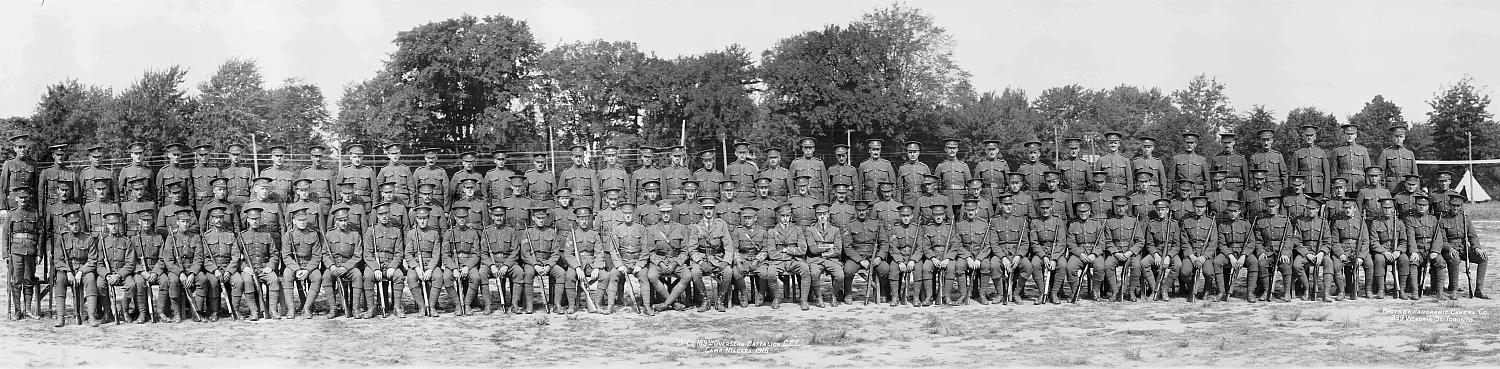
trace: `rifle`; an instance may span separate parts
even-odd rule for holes
[[[1169,238],[1164,245],[1161,245],[1157,256],[1162,262],[1160,276],[1157,280],[1157,284],[1152,292],[1156,297],[1156,301],[1166,301],[1166,296],[1165,290],[1167,286],[1166,283],[1167,278],[1171,271],[1170,259],[1167,258],[1172,240]],[[1170,227],[1173,223],[1169,220],[1168,225],[1169,234],[1175,234],[1171,231]]]
[[[637,285],[629,281],[633,274],[627,270],[622,275],[622,283],[628,299],[632,302],[632,306],[635,313],[643,313],[641,302],[637,301]],[[620,257],[619,248],[619,241],[617,237],[613,239],[614,248],[613,246],[614,258],[617,263],[624,263],[624,259]],[[615,288],[611,284],[610,289]],[[638,279],[636,282],[640,282]]]
[[[141,287],[147,288],[148,292],[146,299],[147,311],[144,313],[148,314],[154,322],[159,322],[156,316],[157,308],[154,304],[154,298],[157,293],[151,288],[150,281],[142,279],[144,286]],[[143,269],[149,268],[145,260],[145,248],[144,241],[139,233],[134,237],[137,237],[140,244],[140,248],[137,257]],[[148,232],[148,230],[142,230],[141,233]],[[147,273],[145,270],[139,273]]]
[[[590,310],[598,311],[598,309],[591,292],[587,286],[591,284],[581,278],[580,279],[579,284],[580,293],[584,293],[587,304]],[[575,260],[582,264],[582,261],[576,239],[577,229],[573,229],[570,233],[568,242],[572,245]],[[583,265],[572,266],[572,267],[582,269]]]
[[[72,293],[68,296],[76,296],[74,302],[75,317],[79,325],[83,324],[81,293],[79,283],[67,283],[64,290],[65,294],[68,290],[66,288],[72,288]],[[67,268],[64,279],[71,282],[70,278],[76,271],[72,264],[68,259],[71,256],[63,253],[64,263]],[[57,327],[60,327],[65,324],[66,320],[62,313],[62,309],[66,309],[66,299],[61,305],[53,305],[63,308],[58,311],[59,323]],[[57,244],[55,238],[49,242],[53,248],[60,248]],[[57,271],[53,269],[53,278],[55,281]],[[56,294],[53,294],[52,300],[57,300]]]
[[[1284,230],[1282,233],[1282,240],[1278,243],[1277,248],[1272,254],[1272,259],[1269,264],[1269,268],[1267,272],[1269,275],[1269,284],[1265,287],[1264,300],[1270,301],[1276,284],[1275,276],[1280,264],[1281,255],[1285,248],[1288,235]],[[1285,300],[1289,300],[1289,295],[1291,291],[1289,289],[1283,293],[1287,294]],[[1283,274],[1282,278],[1284,279],[1289,277]]]
[[[197,307],[196,303],[190,294],[184,298],[188,301],[189,307],[191,309],[196,321],[202,321],[202,316]],[[172,245],[172,250],[174,262],[180,266],[183,265],[181,257],[176,245]],[[186,282],[183,287],[183,292],[186,293],[188,288]],[[185,272],[187,267],[183,267]]]
[[[424,310],[421,312],[423,316],[430,316],[428,310],[431,309],[431,301],[428,292],[429,281],[421,277],[421,273],[427,268],[422,258],[422,251],[418,248],[414,250],[415,257],[417,258],[417,270],[412,272],[418,274],[418,290],[419,288],[423,300]]]
[[[377,303],[383,315],[386,311],[386,308],[384,292],[384,285],[386,282],[376,278],[375,283],[375,292]],[[371,250],[371,254],[375,260],[375,266],[372,268],[374,272],[382,272],[382,276],[385,277],[383,274],[383,269],[384,265],[379,258],[379,249]],[[363,242],[364,236],[359,239]]]
[[[866,268],[867,284],[864,293],[864,305],[869,305],[872,294],[875,300],[878,304],[880,300],[879,294],[879,288],[875,287],[880,283],[876,280],[874,268],[876,267],[875,261],[880,249],[878,233],[877,235],[871,257],[865,259],[871,264]]]
[[[106,282],[107,286],[106,290],[107,298],[110,300],[111,314],[116,325],[122,324],[121,319],[121,313],[123,310],[123,305],[117,298],[114,284],[109,282],[106,278]],[[106,253],[103,258],[107,270],[106,277],[113,273],[115,270],[110,262],[109,257]],[[126,276],[120,276],[122,283],[125,277]],[[12,300],[13,305],[14,307],[14,300]]]
[[[551,284],[547,279],[543,279],[543,281],[540,292],[544,306],[544,311],[550,312],[551,307],[550,296],[550,290]],[[536,247],[529,247],[528,251],[535,262],[537,260],[535,251]],[[530,246],[531,240],[527,240],[523,239],[523,245]],[[534,276],[532,283],[538,278],[549,278],[549,276]],[[531,266],[534,268],[539,265],[539,261],[538,264]],[[527,296],[528,300],[531,296]]]
[[[239,235],[236,235],[234,241],[242,256],[242,262],[249,267],[250,271],[247,276],[251,285],[254,289],[256,294],[264,296],[265,294],[264,289],[266,288],[262,284],[259,277],[255,274],[254,266],[249,257],[248,253],[244,247]],[[270,303],[267,299],[265,306],[267,310],[260,314],[269,314]],[[255,303],[261,305],[261,298],[256,298]],[[254,320],[259,318],[251,315],[250,319]]]
[[[1465,234],[1461,242],[1461,246],[1463,247],[1462,254],[1464,269],[1464,273],[1466,278],[1468,293],[1468,297],[1471,299],[1475,298],[1475,286],[1473,277],[1470,273],[1470,254],[1473,246],[1468,234],[1469,230],[1466,226],[1465,230]],[[1463,215],[1465,225],[1470,224],[1467,215]]]
[[[350,291],[343,289],[348,286],[341,286],[340,276],[335,276],[328,272],[324,277],[331,279],[331,285],[333,294],[329,295],[329,319],[334,316],[332,310],[334,306],[332,299],[337,299],[339,304],[346,316],[352,316],[347,299],[349,298]],[[318,242],[323,244],[324,254],[330,264],[335,262],[331,252],[331,248],[321,237]],[[334,266],[330,265],[324,267],[331,272]]]

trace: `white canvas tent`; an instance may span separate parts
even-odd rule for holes
[[[1479,184],[1476,180],[1472,172],[1466,172],[1462,179],[1456,185],[1452,190],[1466,194],[1467,198],[1470,202],[1481,202],[1491,200],[1491,198],[1483,188]]]

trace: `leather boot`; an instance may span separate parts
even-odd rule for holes
[[[764,279],[764,294],[770,295],[772,300],[771,305],[771,309],[779,309],[782,301],[782,295],[779,287],[777,278],[773,276]]]
[[[1257,290],[1259,278],[1258,273],[1252,271],[1247,273],[1246,284],[1246,301],[1249,303],[1253,303],[1257,302]]]
[[[468,315],[468,302],[471,301],[467,298],[467,294],[462,287],[461,289],[457,285],[448,287],[448,293],[451,299],[454,300],[455,309],[455,316],[463,316]]]
[[[1474,280],[1475,281],[1473,294],[1475,298],[1486,299],[1491,299],[1484,292],[1485,279],[1487,268],[1487,263],[1478,263],[1475,273]]]

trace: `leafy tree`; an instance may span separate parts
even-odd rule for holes
[[[959,99],[972,94],[972,87],[967,84],[969,73],[960,68],[953,56],[956,43],[946,29],[938,26],[930,15],[918,9],[905,7],[898,2],[888,7],[866,14],[855,25],[867,26],[883,42],[885,57],[891,64],[892,68],[889,72],[894,74],[894,87],[923,105],[930,106],[956,106]]]
[[[294,78],[285,80],[283,86],[268,92],[269,102],[268,113],[264,120],[264,124],[256,131],[265,133],[269,142],[286,145],[299,152],[310,145],[321,141],[313,129],[326,127],[329,120],[329,114],[324,103],[325,99],[319,87]]]
[[[269,98],[264,87],[264,80],[257,63],[253,59],[235,58],[222,63],[213,76],[198,86],[200,93],[198,97],[199,107],[192,120],[194,131],[190,144],[210,143],[222,147],[231,143],[250,144],[252,134],[260,142],[269,142],[270,136],[263,134],[264,122],[269,113]]]
[[[540,105],[545,121],[564,135],[558,138],[565,143],[577,142],[583,143],[603,142],[616,135],[632,135],[636,133],[635,117],[640,113],[640,96],[637,76],[647,57],[633,42],[596,40],[561,45],[542,54],[538,62]]]
[[[1145,133],[1149,132],[1151,124],[1158,121],[1168,114],[1174,114],[1176,110],[1169,97],[1158,89],[1121,85],[1109,90],[1097,91],[1093,100],[1096,125],[1093,127],[1098,133],[1119,132],[1124,136],[1125,150],[1135,150],[1138,145],[1136,138]]]
[[[121,93],[117,100],[119,117],[103,122],[95,133],[95,142],[111,148],[123,149],[133,141],[147,142],[153,150],[159,149],[162,144],[183,141],[194,131],[189,118],[195,113],[196,103],[186,95],[186,91],[181,86],[188,71],[183,68],[175,66],[162,70],[149,70],[130,87]]]
[[[1171,95],[1174,102],[1184,117],[1186,125],[1195,130],[1199,129],[1212,133],[1222,132],[1226,128],[1233,127],[1225,123],[1233,122],[1234,112],[1228,105],[1228,97],[1224,92],[1225,86],[1213,78],[1200,74],[1193,78],[1186,89],[1174,91]]]
[[[15,131],[32,134],[37,142],[49,145],[59,143],[75,143],[79,152],[94,141],[94,133],[103,122],[117,118],[118,114],[113,111],[114,97],[112,91],[100,87],[84,85],[76,80],[71,79],[49,86],[43,95],[32,117],[13,121]]]
[[[1371,101],[1366,103],[1361,111],[1349,117],[1348,122],[1357,126],[1360,131],[1358,142],[1376,152],[1381,148],[1389,145],[1390,133],[1388,129],[1393,126],[1409,126],[1401,113],[1401,108],[1380,95],[1376,95]]]
[[[1434,143],[1436,157],[1441,160],[1467,160],[1471,144],[1474,158],[1493,158],[1500,154],[1500,141],[1496,135],[1500,133],[1500,127],[1490,119],[1494,116],[1486,110],[1491,101],[1489,95],[1473,84],[1472,78],[1465,77],[1435,95],[1427,102],[1432,109],[1428,114],[1428,122],[1433,125],[1432,139]],[[1476,173],[1484,184],[1496,183],[1497,177],[1495,170],[1487,168]],[[1467,169],[1455,166],[1441,166],[1456,173],[1461,173]],[[1472,145],[1468,138],[1472,132]]]
[[[1278,124],[1272,112],[1257,104],[1249,111],[1249,115],[1232,130],[1236,135],[1236,146],[1239,152],[1245,154],[1251,153],[1261,150],[1261,145],[1258,131],[1269,129],[1274,131],[1274,142],[1278,144],[1271,149],[1280,150],[1288,142],[1294,142],[1295,137],[1283,136],[1286,132],[1279,130]],[[1285,156],[1291,153],[1282,151]]]

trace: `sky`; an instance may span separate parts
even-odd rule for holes
[[[1075,83],[1094,89],[1125,85],[1158,87],[1167,92],[1185,87],[1193,75],[1206,74],[1226,85],[1231,106],[1242,112],[1262,104],[1282,120],[1291,109],[1312,105],[1344,119],[1379,94],[1401,106],[1408,121],[1424,121],[1432,94],[1468,75],[1489,94],[1499,81],[1500,1],[997,1],[907,1],[905,5],[926,11],[956,40],[955,57],[979,92],[1019,87],[1035,98],[1045,88]],[[395,34],[422,24],[468,14],[478,16],[501,14],[528,21],[537,39],[547,45],[597,39],[633,41],[662,57],[695,54],[738,43],[757,55],[783,38],[830,24],[846,24],[875,9],[892,5],[892,0],[751,0],[729,1],[653,0],[541,0],[537,1],[181,0],[7,0],[0,4],[0,75],[0,117],[31,114],[47,86],[67,79],[124,90],[146,70],[180,65],[188,68],[187,86],[194,91],[225,61],[236,56],[257,60],[270,89],[290,77],[320,85],[332,111],[345,86],[372,77],[390,51]]]

